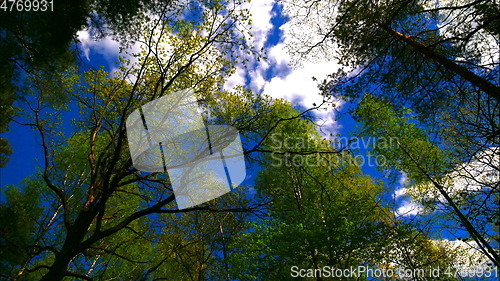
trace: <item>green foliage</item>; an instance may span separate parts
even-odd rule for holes
[[[279,123],[264,146],[271,152],[264,157],[265,167],[258,177],[256,188],[261,196],[274,202],[269,206],[270,220],[260,220],[253,224],[248,232],[238,239],[231,257],[233,273],[237,278],[244,280],[288,280],[290,276],[290,267],[295,264],[301,268],[319,268],[326,265],[341,268],[347,268],[380,258],[379,252],[385,244],[383,234],[389,226],[383,221],[384,213],[383,209],[376,201],[381,187],[362,174],[348,152],[335,152],[328,142],[321,140],[311,124],[304,119],[298,118]],[[298,113],[289,109],[284,118]]]
[[[456,228],[466,230],[476,243],[483,245],[482,253],[487,254],[493,250],[484,250],[487,245],[484,239],[498,239],[498,233],[493,223],[497,215],[495,210],[498,206],[498,202],[494,202],[498,192],[495,187],[498,182],[495,178],[495,167],[499,164],[494,155],[497,148],[488,149],[474,156],[470,161],[463,163],[462,156],[457,157],[455,153],[463,147],[457,143],[449,149],[438,142],[439,138],[431,140],[432,131],[423,126],[419,126],[419,122],[413,118],[412,112],[407,109],[397,109],[390,103],[374,96],[368,94],[363,99],[355,112],[356,119],[363,125],[359,136],[369,136],[379,138],[372,149],[374,154],[382,156],[385,160],[380,169],[392,171],[397,176],[400,171],[404,171],[409,179],[407,186],[407,194],[411,195],[411,200],[423,207],[423,213],[432,215],[429,222],[446,226],[452,234]],[[451,129],[443,134],[445,140],[449,140]],[[495,262],[494,256],[489,256],[490,260]],[[464,141],[459,136],[455,141]],[[461,112],[466,112],[467,108],[462,108]],[[474,141],[468,140],[469,144]],[[474,173],[474,177],[469,176]]]
[[[500,92],[498,84],[498,61],[495,57],[497,52],[495,27],[498,23],[491,17],[499,8],[493,8],[491,1],[458,1],[452,0],[444,2],[414,1],[383,1],[344,0],[319,4],[329,9],[339,8],[333,16],[317,13],[307,13],[307,17],[303,18],[300,12],[315,9],[315,5],[304,5],[297,13],[296,25],[319,26],[315,41],[305,40],[299,47],[289,46],[301,58],[314,56],[323,52],[339,61],[341,67],[323,82],[324,95],[346,96],[357,101],[367,91],[391,101],[398,107],[410,107],[421,121],[426,120],[431,126],[437,122],[435,116],[444,111],[456,111],[458,100],[472,99],[479,92],[481,96],[500,101]],[[296,0],[289,4],[300,6],[302,1]]]
[[[41,170],[20,187],[7,187],[5,203],[0,205],[0,268],[3,278],[15,277],[24,280],[58,280],[80,278],[135,280],[171,279],[176,280],[288,280],[291,266],[319,268],[326,265],[341,268],[360,265],[389,268],[397,264],[409,268],[429,268],[450,266],[458,254],[397,219],[381,199],[385,187],[362,173],[350,151],[336,151],[331,143],[321,138],[307,114],[298,113],[289,102],[256,95],[242,86],[229,91],[223,90],[224,81],[235,71],[235,65],[246,62],[240,51],[262,58],[243,38],[248,35],[240,27],[250,24],[249,12],[241,6],[247,1],[237,1],[233,8],[223,1],[139,1],[96,0],[60,5],[57,13],[65,14],[58,20],[41,19],[36,14],[10,14],[0,20],[0,34],[7,39],[0,43],[0,59],[7,66],[0,71],[1,101],[0,132],[4,132],[16,110],[13,105],[16,90],[25,104],[23,116],[38,134],[44,155]],[[475,128],[469,124],[477,115],[476,110],[490,104],[493,109],[481,113],[481,124],[490,123],[487,132],[491,133],[498,120],[493,118],[498,106],[478,93],[477,104],[452,91],[469,89],[465,87],[442,88],[430,95],[433,106],[425,102],[411,110],[393,106],[422,100],[422,94],[410,95],[425,83],[451,75],[419,53],[416,64],[409,64],[416,50],[391,40],[386,25],[411,33],[428,24],[417,16],[424,8],[405,1],[391,1],[381,7],[369,1],[340,1],[339,15],[349,14],[332,34],[341,46],[342,63],[347,67],[357,67],[374,58],[374,74],[391,62],[399,72],[385,72],[378,81],[387,95],[365,95],[354,115],[364,126],[359,136],[378,137],[372,152],[388,160],[380,169],[406,172],[413,184],[423,187],[430,179],[443,180],[461,158],[456,156],[472,143],[486,146],[497,141],[497,136],[474,135]],[[240,189],[191,209],[177,210],[168,176],[162,173],[142,173],[133,167],[127,145],[125,119],[130,113],[151,100],[185,88],[194,88],[208,123],[229,124],[238,129],[244,141],[247,163],[260,172],[252,189]],[[134,63],[121,57],[121,67],[111,75],[102,68],[81,72],[74,65],[67,47],[76,30],[89,27],[84,20],[94,11],[91,35],[95,37],[112,34],[124,41],[143,43]],[[449,125],[455,120],[464,120],[435,139],[428,137],[439,130],[425,127],[433,117]],[[79,114],[71,123],[72,132],[64,135],[61,128],[68,123],[60,116],[76,106]],[[452,58],[450,51],[467,53],[462,49],[438,44],[434,53]],[[360,83],[345,88],[343,94],[356,99],[366,84]],[[419,39],[431,44],[442,40],[436,31],[427,30]],[[4,165],[9,151],[8,144],[0,138],[0,166]],[[15,62],[27,67],[21,84],[11,83],[19,75]],[[462,97],[460,110],[451,110],[454,97]],[[424,109],[445,106],[446,111],[423,114]],[[488,11],[478,6],[484,24],[491,18]],[[344,82],[344,74],[332,77],[336,82]],[[462,137],[456,137],[459,128],[468,133]],[[20,18],[26,21],[26,27],[18,28]],[[472,204],[467,196],[460,205]],[[370,76],[361,76],[361,82],[369,81]],[[397,140],[383,142],[384,136]],[[421,75],[414,79],[414,68]]]
[[[0,272],[13,272],[16,265],[22,264],[32,250],[35,243],[33,233],[37,232],[37,220],[42,209],[40,205],[40,186],[34,181],[28,180],[22,189],[14,186],[7,187],[5,193],[5,198],[6,202],[0,205],[0,220],[2,223],[2,227],[0,231]]]
[[[449,156],[435,144],[430,141],[428,135],[414,118],[414,114],[408,109],[397,109],[388,102],[374,96],[367,94],[360,103],[358,108],[354,113],[355,119],[363,125],[359,137],[374,137],[378,139],[373,144],[373,153],[376,155],[381,155],[385,160],[379,168],[386,170],[392,170],[398,174],[398,171],[405,171],[408,177],[416,183],[420,183],[428,181],[427,177],[422,171],[438,178],[442,176],[449,168]]]

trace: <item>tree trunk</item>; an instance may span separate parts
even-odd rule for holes
[[[43,277],[40,281],[61,281],[67,274],[67,268],[72,259],[81,252],[81,244],[95,216],[95,212],[87,211],[83,210],[67,232],[67,235],[64,243],[60,251],[56,255],[55,259],[48,272]]]
[[[464,67],[459,65],[443,56],[437,53],[431,48],[428,47],[421,43],[416,41],[410,37],[406,36],[391,28],[385,25],[380,26],[391,35],[401,41],[406,43],[410,46],[416,51],[424,55],[428,58],[443,66],[448,70],[458,75],[469,82],[474,86],[480,89],[491,97],[500,102],[500,87],[481,77]]]

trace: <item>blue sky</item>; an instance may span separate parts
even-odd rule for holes
[[[337,62],[325,59],[305,60],[299,66],[291,67],[294,62],[286,47],[293,39],[290,33],[290,22],[282,7],[271,0],[253,0],[247,7],[252,15],[252,31],[255,36],[251,39],[256,49],[264,48],[269,59],[258,62],[254,61],[249,64],[254,67],[245,68],[239,67],[226,83],[225,88],[230,89],[237,85],[244,85],[251,88],[257,94],[265,94],[275,98],[283,98],[289,100],[300,111],[322,103],[322,99],[316,84],[337,69]],[[18,184],[25,178],[41,167],[43,154],[42,156],[39,137],[28,127],[12,122],[9,130],[4,135],[11,143],[14,152],[8,165],[0,170],[0,187]],[[102,66],[107,70],[111,72],[116,69],[120,44],[108,37],[96,41],[92,40],[87,31],[79,31],[78,35],[81,42],[77,47],[87,67],[98,68]],[[337,101],[335,111],[331,108],[313,111],[318,124],[323,124],[319,130],[324,137],[330,139],[338,133],[343,140],[343,144],[357,124],[350,118],[345,115],[340,121],[336,121],[337,111],[342,109],[343,102]],[[363,171],[379,178],[381,175],[374,166],[364,165]],[[71,113],[67,113],[66,122],[70,117]],[[365,149],[361,148],[360,153],[366,153]],[[71,130],[68,121],[67,131]],[[399,201],[403,202],[402,197],[398,197]],[[137,47],[133,47],[134,51],[138,51]]]
[[[253,0],[248,6],[252,16],[253,43],[258,50],[262,47],[266,50],[268,59],[260,62],[254,61],[248,69],[241,67],[230,77],[225,85],[225,89],[230,89],[237,85],[244,85],[251,88],[257,94],[265,94],[275,98],[283,98],[289,100],[297,109],[305,109],[321,104],[322,98],[317,87],[317,83],[313,77],[320,81],[337,69],[338,65],[331,57],[317,54],[313,60],[305,60],[298,65],[288,52],[287,46],[293,45],[296,39],[290,23],[281,6],[270,0]],[[42,154],[39,139],[30,128],[11,123],[10,131],[3,135],[10,140],[14,152],[8,165],[0,170],[0,185],[3,189],[6,185],[19,184],[22,179],[32,174],[36,169],[41,167]],[[82,58],[92,67],[104,66],[107,71],[113,71],[117,66],[119,43],[109,38],[93,41],[85,30],[78,33],[81,43],[77,46],[81,50]],[[343,102],[337,101],[337,109],[320,110],[313,112],[318,122],[322,124],[321,132],[327,138],[338,133],[342,138],[347,139],[357,124],[348,116],[344,116],[337,122],[338,114],[337,110],[342,111]],[[412,215],[418,213],[418,207],[405,198],[404,191],[405,178],[403,174],[398,181],[391,184],[393,189],[386,196],[392,196],[399,206],[398,210],[400,214]],[[382,174],[374,167],[364,166],[363,171],[377,178],[383,178]],[[360,152],[365,153],[365,149],[361,147]],[[324,14],[329,11],[319,11]]]
[[[272,0],[253,0],[248,6],[253,18],[252,27],[254,38],[252,39],[256,49],[264,48],[267,53],[268,60],[252,61],[248,70],[240,66],[230,78],[225,85],[226,90],[238,85],[244,85],[250,88],[257,94],[265,94],[275,98],[283,98],[289,100],[297,109],[305,109],[321,104],[323,98],[319,94],[317,83],[313,77],[320,81],[337,69],[338,65],[330,56],[319,53],[312,55],[316,57],[311,60],[304,60],[299,65],[289,52],[289,46],[293,46],[297,39],[295,35],[301,32],[293,28],[282,8]],[[10,141],[14,152],[9,163],[4,168],[0,169],[0,177],[1,197],[5,186],[18,184],[26,177],[34,173],[36,169],[42,167],[42,153],[38,136],[28,127],[19,125],[13,122],[10,126],[10,130],[2,135]],[[92,67],[104,66],[105,70],[112,72],[117,66],[119,47],[119,43],[107,37],[97,41],[93,41],[85,30],[78,33],[81,43],[77,46],[81,53],[81,57]],[[355,129],[356,123],[348,116],[344,115],[339,121],[335,120],[339,115],[338,110],[342,113],[344,102],[336,101],[337,109],[318,110],[313,113],[318,122],[322,124],[321,132],[326,138],[338,134],[345,141]],[[374,166],[364,165],[363,171],[377,178],[384,180],[390,187],[386,195],[388,199],[393,199],[398,213],[410,219],[412,215],[417,214],[420,209],[405,196],[405,177],[403,173],[396,182],[390,183]],[[255,175],[255,171],[247,171],[252,179]],[[365,147],[361,147],[359,153],[366,153]],[[323,16],[330,11],[318,11]],[[306,36],[305,40],[314,39]],[[448,238],[454,239],[453,235]]]
[[[331,72],[332,63],[326,62],[308,65],[300,69],[293,69],[289,66],[290,58],[286,52],[284,44],[285,39],[283,29],[286,19],[282,14],[280,6],[269,0],[256,0],[251,3],[249,8],[253,15],[253,23],[254,43],[257,49],[264,47],[270,60],[252,63],[254,67],[247,70],[240,67],[225,85],[226,89],[230,89],[237,85],[245,85],[251,88],[256,94],[266,94],[276,98],[284,98],[289,100],[298,108],[305,109],[311,107],[313,103],[320,104],[322,99],[318,94],[316,82],[312,80],[313,75],[318,78],[324,77]],[[41,158],[39,142],[37,138],[29,128],[12,122],[9,131],[3,135],[11,141],[14,152],[8,165],[1,170],[0,185],[3,186],[17,183],[25,177],[33,173]],[[120,44],[108,37],[96,41],[92,40],[87,31],[80,31],[78,35],[81,43],[77,46],[85,63],[94,68],[104,66],[106,70],[111,72],[117,68],[117,63]],[[340,127],[334,120],[334,111],[324,111],[314,114],[320,120],[324,120],[323,131],[327,133],[339,132]]]
[[[28,126],[21,125],[16,122],[11,122],[9,130],[1,135],[9,140],[13,152],[7,165],[0,169],[0,188],[2,188],[0,195],[3,197],[3,187],[10,185],[17,185],[24,179],[43,167],[43,156],[40,137],[35,131]],[[87,67],[97,68],[104,65],[106,71],[110,71],[115,68],[117,64],[118,54],[111,48],[104,48],[101,44],[95,48],[90,48],[87,55],[84,51],[83,57],[88,55],[89,59]],[[79,108],[70,105],[70,111],[63,112],[64,128],[65,133],[69,135],[72,131],[70,118],[75,118]],[[112,42],[108,37],[101,42],[105,46],[116,47],[116,51],[118,50],[118,42]],[[27,121],[21,116],[14,119],[21,123]],[[16,105],[22,108],[27,106],[23,103],[17,103]]]

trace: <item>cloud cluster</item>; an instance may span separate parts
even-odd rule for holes
[[[90,34],[88,30],[82,30],[77,32],[77,38],[80,43],[79,45],[85,57],[89,62],[91,60],[90,56],[91,52],[96,53],[101,55],[110,63],[113,59],[117,59],[120,48],[120,43],[109,36],[103,38],[98,40],[93,39]]]
[[[398,203],[399,207],[395,211],[395,216],[401,217],[414,216],[420,214],[424,211],[422,206],[413,201],[408,194],[408,187],[409,180],[407,174],[404,172],[402,172],[398,181],[398,189],[394,190],[393,196],[394,200]]]
[[[458,203],[461,199],[461,193],[471,194],[477,196],[482,193],[486,193],[490,191],[491,187],[495,186],[500,178],[500,173],[497,169],[500,165],[500,147],[492,147],[478,153],[469,161],[456,166],[454,170],[446,176],[442,183],[450,197]],[[425,200],[434,200],[443,205],[449,204],[442,194],[430,183],[425,183],[418,186],[408,187],[408,176],[402,171],[398,185],[400,187],[394,191],[393,197],[400,206],[396,211],[396,215],[401,216],[407,216],[420,214],[424,211],[423,207],[418,203],[416,198],[411,198],[411,194],[417,193]],[[485,197],[483,204],[489,199]],[[412,190],[417,187],[419,191]]]
[[[257,94],[264,94],[276,98],[283,98],[289,100],[293,105],[302,110],[321,104],[323,100],[318,88],[318,81],[321,81],[336,70],[338,66],[336,62],[325,59],[306,62],[295,68],[290,67],[294,60],[289,54],[289,47],[291,42],[296,39],[291,36],[290,30],[294,26],[291,20],[278,27],[273,24],[272,19],[278,17],[282,19],[288,16],[282,13],[282,7],[272,0],[254,0],[243,5],[242,9],[248,9],[251,15],[251,32],[254,37],[248,37],[249,43],[257,50],[263,49],[267,55],[268,59],[257,61],[255,57],[250,57],[246,68],[239,64],[234,74],[225,82],[224,89],[229,90],[238,85],[248,86]],[[77,33],[81,49],[86,59],[90,61],[93,53],[102,55],[109,65],[114,69],[121,44],[109,37],[98,40],[92,39],[88,31],[82,30]],[[325,136],[338,131],[339,127],[335,120],[335,111],[331,109],[316,110],[313,113],[322,126],[321,131]],[[270,39],[278,43],[272,44],[268,43]],[[340,101],[335,104],[340,107]]]
[[[252,31],[254,38],[252,43],[258,48],[264,47],[268,58],[259,62],[253,60],[253,67],[246,69],[240,66],[225,84],[225,89],[229,90],[237,85],[246,85],[258,94],[264,94],[276,98],[282,98],[288,100],[295,106],[303,110],[322,104],[323,99],[318,88],[318,82],[323,80],[330,74],[337,70],[339,64],[334,61],[326,59],[302,62],[299,67],[291,68],[294,59],[290,55],[289,51],[290,41],[294,40],[289,31],[293,23],[289,21],[278,27],[281,32],[276,32],[277,26],[273,25],[271,21],[273,17],[284,18],[288,16],[282,12],[281,8],[273,0],[252,0],[249,9],[252,15]],[[318,123],[322,126],[320,132],[326,137],[339,131],[339,126],[335,119],[335,110],[325,108],[313,111]],[[270,39],[279,39],[277,44],[265,44]],[[341,107],[342,101],[336,101],[334,106]]]

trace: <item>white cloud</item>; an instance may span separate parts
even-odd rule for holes
[[[271,21],[272,15],[272,9],[275,2],[274,0],[253,0],[248,3],[243,4],[239,9],[248,9],[251,15],[251,20],[250,29],[252,37],[247,36],[247,34],[243,33],[248,44],[258,51],[263,48],[273,27]],[[244,69],[243,65],[239,65],[237,70],[227,81],[224,86],[224,89],[229,90],[238,85],[248,85],[254,92],[259,93],[265,82],[264,75],[265,71],[269,66],[266,60],[264,60],[257,62],[254,57],[249,57],[245,51],[241,50],[234,50],[241,57],[247,57],[251,60],[246,65],[258,64],[256,68],[250,69]],[[237,27],[243,31],[248,29],[244,22],[242,26],[241,24]],[[251,81],[247,81],[246,76],[248,74]]]
[[[396,210],[396,215],[404,217],[404,216],[408,216],[417,215],[423,212],[423,208],[416,203],[411,201],[412,200],[404,200],[400,207]]]
[[[470,31],[476,29],[481,23],[478,19],[475,5],[469,5],[468,7],[457,9],[444,9],[439,11],[437,26],[439,27],[439,35],[448,38],[458,38],[472,35],[465,44],[467,51],[479,57],[481,66],[491,70],[500,62],[500,46],[498,40],[492,32],[487,32],[482,28],[471,34]],[[428,1],[424,2],[424,6],[429,9],[433,9],[443,7],[459,7],[466,3],[470,4],[472,0],[440,0],[438,1]],[[455,60],[464,60],[464,58],[459,57]]]
[[[448,194],[455,200],[461,200],[459,194],[464,191],[470,194],[494,186],[500,179],[500,174],[497,169],[500,162],[500,147],[492,147],[478,153],[469,161],[457,166],[454,171],[447,175],[444,185]],[[424,186],[407,187],[408,179],[403,171],[399,180],[399,188],[394,191],[393,198],[396,200],[401,200],[400,207],[396,210],[396,214],[402,216],[415,215],[421,213],[423,209],[409,194],[413,188],[420,188],[419,194],[424,200],[435,199],[441,204],[448,205],[447,201],[444,197],[432,184],[428,183]]]
[[[268,53],[269,55],[273,60],[273,62],[277,68],[289,68],[289,64],[291,60],[291,58],[285,47],[285,43],[280,43],[275,46],[269,49]],[[286,36],[285,39],[286,41]]]
[[[291,69],[292,59],[286,48],[289,43],[291,37],[287,36],[286,30],[289,29],[289,23],[286,23],[279,28],[286,34],[278,44],[266,49],[268,59],[260,61],[256,66],[244,72],[239,68],[234,75],[229,78],[224,88],[229,89],[245,81],[250,88],[257,94],[265,94],[275,98],[283,98],[289,100],[293,105],[308,108],[322,104],[323,99],[318,88],[318,82],[324,79],[330,74],[337,70],[338,65],[335,61],[319,60],[302,64],[300,68]],[[271,23],[272,11],[274,1],[266,0],[256,0],[251,2],[249,9],[252,15],[252,32],[254,36],[253,42],[256,48],[262,47],[268,38],[273,27]],[[339,127],[335,120],[335,115],[331,107],[327,109],[316,110],[314,113],[318,120],[318,124],[322,125],[321,131],[326,136],[337,131]],[[341,106],[341,102],[337,101],[335,106]],[[249,81],[244,78],[248,75]],[[317,79],[317,81],[313,81],[313,77]]]
[[[282,0],[283,6],[285,12],[289,15],[290,21],[282,28],[287,38],[286,42],[288,50],[294,54],[292,57],[292,64],[295,66],[300,66],[305,62],[320,62],[326,60],[335,61],[336,50],[337,46],[330,40],[324,40],[323,35],[328,33],[332,22],[335,22],[335,18],[337,13],[337,5],[333,5],[331,1],[286,0]]]
[[[252,23],[251,25],[253,37],[253,42],[256,48],[259,49],[263,47],[269,33],[273,26],[271,22],[272,14],[272,9],[275,2],[274,0],[251,0],[248,8],[252,16]]]
[[[84,55],[89,62],[90,60],[90,51],[95,52],[104,56],[108,62],[112,62],[117,59],[118,54],[120,50],[120,43],[114,40],[108,36],[98,40],[94,40],[89,34],[88,30],[82,30],[77,32],[77,37],[80,42],[80,46],[82,50]]]
[[[400,176],[398,180],[398,186],[399,188],[394,191],[393,197],[396,201],[397,200],[401,198],[407,194],[408,190],[407,185],[409,180],[406,173],[404,171],[400,171]]]
[[[332,62],[322,62],[318,63],[305,63],[301,69],[290,69],[288,75],[283,77],[275,76],[264,86],[263,93],[275,98],[283,98],[291,101],[294,105],[298,105],[304,108],[310,108],[322,104],[323,99],[318,88],[318,82],[313,80],[313,76],[319,81],[325,79],[327,75],[333,72],[338,64]],[[316,117],[323,121],[318,122],[323,125],[322,131],[326,133],[334,133],[338,128],[335,118],[335,112],[330,108],[314,111]],[[339,107],[340,101],[337,105]]]
[[[455,200],[463,200],[460,195],[461,193],[465,192],[469,194],[475,194],[479,191],[484,190],[486,191],[496,184],[500,181],[500,173],[497,168],[500,164],[500,147],[493,147],[477,153],[469,161],[456,166],[453,172],[449,173],[443,181],[442,184],[449,196]],[[422,197],[425,199],[435,199],[444,205],[447,205],[448,203],[444,196],[430,183],[426,183],[418,187],[421,189]]]
[[[275,98],[284,98],[290,101],[295,105],[305,108],[309,108],[322,103],[323,99],[317,87],[317,82],[311,78],[314,77],[321,81],[329,74],[336,70],[337,64],[331,61],[322,61],[308,62],[298,69],[293,69],[289,66],[292,60],[285,47],[289,42],[290,38],[285,36],[280,43],[266,50],[268,59],[258,62],[252,61],[248,64],[256,67],[247,69],[241,67],[237,68],[234,74],[230,76],[224,86],[227,91],[238,85],[246,85],[258,94],[266,94]],[[273,13],[274,0],[254,0],[242,7],[249,10],[252,18],[251,31],[253,35],[252,39],[248,38],[257,50],[263,47],[268,38],[273,27],[271,20]],[[109,36],[99,40],[93,40],[86,29],[77,33],[84,56],[89,60],[91,52],[103,55],[110,65],[114,64],[119,53],[120,44]],[[318,110],[314,112],[319,124],[323,124],[322,130],[326,133],[332,133],[339,128],[335,120],[334,112],[331,108],[327,110]],[[282,31],[286,31],[289,24],[287,23],[281,26]],[[140,47],[136,44],[131,52],[137,51]],[[272,77],[268,77],[271,70]]]
[[[132,55],[140,51],[140,43],[136,43],[121,52],[120,51],[121,44],[110,36],[105,37],[97,40],[92,38],[87,30],[82,30],[77,32],[77,36],[79,43],[79,47],[87,61],[91,62],[91,52],[102,55],[108,66],[110,68],[109,75],[114,76],[119,67],[119,61],[118,56],[121,55],[132,64],[138,61],[138,58]],[[135,82],[135,78],[131,74],[129,78],[132,83]]]
[[[396,199],[396,200],[401,198],[407,194],[408,189],[403,187],[404,188],[400,188],[394,191],[394,199]]]
[[[246,83],[246,72],[244,68],[240,67],[238,67],[235,72],[234,74],[233,74],[227,79],[225,84],[224,87],[225,90],[230,90],[236,86],[239,85],[245,85]]]
[[[399,207],[395,210],[395,215],[401,217],[417,215],[424,211],[422,207],[417,203],[413,201],[411,197],[408,193],[409,189],[407,188],[409,180],[407,174],[401,170],[400,175],[398,182],[398,188],[394,191],[393,196],[394,200],[395,200],[399,203]]]
[[[488,268],[487,266],[490,261],[487,256],[480,251],[480,248],[476,242],[472,241],[453,240],[443,239],[438,240],[433,240],[431,241],[437,245],[442,246],[452,252],[456,252],[455,259],[455,264],[456,268],[460,269],[473,268],[479,269],[481,267]]]
[[[463,190],[472,191],[478,191],[482,189],[486,186],[494,186],[500,179],[500,173],[497,168],[500,166],[500,147],[492,147],[476,154],[469,162],[459,165],[449,176],[449,184],[451,187],[448,192],[454,195]]]

